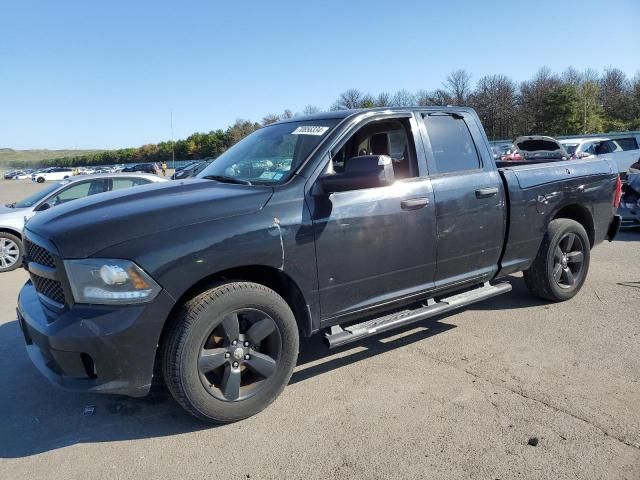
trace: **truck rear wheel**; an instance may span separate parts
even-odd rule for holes
[[[240,420],[258,413],[274,401],[288,383],[296,364],[299,342],[297,325],[293,314],[285,300],[272,290],[262,285],[248,282],[224,283],[202,293],[185,303],[173,320],[162,346],[162,364],[165,381],[174,398],[191,414],[202,420],[214,423],[225,423]]]
[[[569,219],[556,219],[550,222],[548,229],[534,262],[528,270],[524,271],[524,280],[529,290],[535,295],[544,299],[558,302],[567,300],[576,295],[581,288],[587,276],[590,260],[590,243],[584,227],[576,221]]]

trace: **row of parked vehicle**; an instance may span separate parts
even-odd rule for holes
[[[624,178],[631,165],[640,159],[640,134],[632,132],[628,134],[608,137],[595,137],[591,136],[583,137],[572,137],[557,139],[545,136],[525,136],[519,137],[513,142],[494,142],[493,147],[494,158],[503,162],[534,162],[538,161],[590,159],[605,155],[615,161]]]

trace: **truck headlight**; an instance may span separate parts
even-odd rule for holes
[[[161,290],[160,286],[145,272],[134,263],[128,260],[112,259],[83,259],[64,261],[75,303],[98,304],[131,304],[148,302],[154,299]]]

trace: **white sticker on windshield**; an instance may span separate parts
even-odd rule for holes
[[[316,126],[300,126],[294,130],[291,134],[298,135],[311,135],[320,136],[324,134],[330,127]]]

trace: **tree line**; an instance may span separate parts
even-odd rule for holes
[[[403,89],[394,93],[382,92],[374,95],[355,88],[342,92],[331,106],[330,110],[418,105],[425,106],[463,105],[473,107],[481,119],[490,139],[511,139],[520,135],[541,134],[554,136],[640,129],[640,72],[630,79],[621,69],[607,68],[601,73],[591,69],[580,72],[571,66],[559,75],[544,66],[530,79],[519,83],[502,74],[486,75],[473,82],[471,74],[462,69],[451,72],[438,89],[413,92]],[[147,162],[170,162],[172,158],[182,160],[215,157],[252,132],[271,123],[303,114],[312,114],[321,111],[317,106],[309,105],[300,114],[287,110],[279,114],[267,114],[260,122],[240,119],[226,129],[213,130],[207,133],[195,133],[183,140],[162,142],[143,146],[41,161],[41,166],[76,166]]]

